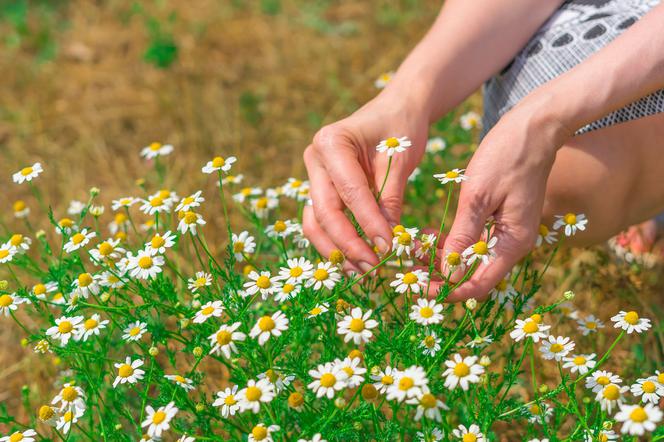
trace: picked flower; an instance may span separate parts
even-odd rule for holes
[[[466,265],[471,266],[476,260],[481,261],[484,265],[488,265],[490,259],[496,257],[495,251],[493,250],[497,242],[497,237],[493,236],[488,242],[481,240],[477,242],[463,251],[462,256],[466,261]]]
[[[451,170],[444,173],[432,175],[443,185],[450,183],[454,183],[458,184],[469,179],[465,174],[464,176],[465,169],[460,169],[456,168]]]
[[[559,228],[564,227],[564,232],[566,236],[571,236],[575,235],[579,231],[584,231],[588,222],[584,214],[568,213],[564,215],[555,215],[556,220],[553,225],[553,230],[558,230]]]

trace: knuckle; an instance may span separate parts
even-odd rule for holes
[[[339,193],[342,199],[346,205],[350,206],[354,205],[357,201],[361,194],[361,190],[356,184],[348,182],[343,182],[339,187]]]
[[[334,140],[339,136],[339,131],[337,127],[333,124],[322,127],[314,136],[313,139],[313,145],[317,150],[326,149],[335,145]]]

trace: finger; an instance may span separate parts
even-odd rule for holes
[[[374,186],[377,191],[383,190],[378,201],[379,208],[392,226],[400,223],[400,219],[402,207],[403,195],[408,176],[405,176],[405,169],[402,164],[403,157],[399,156],[393,156],[392,163],[388,171],[389,158],[384,155],[379,155],[375,161]],[[386,185],[383,186],[384,180]],[[385,180],[387,174],[387,180]]]
[[[312,243],[321,256],[328,258],[333,250],[337,250],[336,247],[319,225],[316,219],[311,206],[304,207],[303,218],[303,230],[305,235]],[[346,260],[343,264],[343,270],[347,273],[360,273],[359,269],[350,262]]]
[[[371,190],[365,172],[359,163],[356,150],[348,139],[330,130],[326,131],[322,130],[317,134],[314,145],[325,162],[325,167],[343,203],[348,207],[367,236],[378,248],[381,253],[385,253],[389,251],[391,239],[391,227],[386,217],[380,209]],[[338,236],[328,230],[326,225],[322,225],[336,243],[346,241],[344,237]]]
[[[343,252],[344,256],[363,271],[367,271],[378,263],[378,258],[367,243],[359,237],[355,229],[343,212],[344,206],[336,191],[326,171],[319,162],[315,153],[308,149],[305,153],[305,163],[311,183],[310,193],[313,203],[313,210],[317,223],[334,245],[334,246]]]

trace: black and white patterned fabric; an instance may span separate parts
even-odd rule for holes
[[[524,48],[501,73],[488,81],[484,88],[484,107],[483,126],[485,133],[508,111],[534,89],[572,68],[605,46],[659,3],[659,0],[567,0],[533,37]],[[660,90],[581,128],[577,133],[582,133],[650,115],[664,111],[664,90]]]

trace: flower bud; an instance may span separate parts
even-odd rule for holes
[[[288,403],[289,407],[294,408],[298,408],[302,406],[304,402],[304,398],[302,394],[296,391],[296,392],[291,393],[288,398]]]
[[[105,303],[110,299],[110,294],[109,292],[105,292],[100,296],[100,300]]]
[[[192,303],[192,308],[197,309],[199,309],[201,306],[201,302],[198,300],[194,300]]]
[[[342,409],[347,405],[347,401],[341,396],[340,396],[335,399],[334,404],[337,408]]]
[[[470,298],[468,299],[467,299],[465,304],[468,309],[470,310],[474,310],[477,306],[477,300],[474,298]]]
[[[565,292],[564,291],[563,297],[567,300],[571,300],[575,297],[575,293],[573,291],[569,290]]]
[[[361,392],[362,396],[365,401],[369,401],[373,400],[378,396],[378,392],[376,388],[373,384],[369,384],[367,383],[362,387]]]
[[[205,406],[204,404],[199,402],[200,403],[197,403],[195,407],[196,411],[196,412],[200,413],[204,411],[205,410]]]
[[[189,318],[185,318],[180,321],[181,328],[185,329],[186,328],[190,325],[191,320]]]
[[[20,342],[21,346],[24,347],[28,347],[26,346],[30,343],[29,342],[27,338],[22,338]]]
[[[409,341],[412,343],[416,342],[418,339],[419,338],[415,335],[410,335],[409,337]]]
[[[604,421],[602,425],[602,428],[605,430],[611,430],[613,427],[613,423],[610,421]]]
[[[0,280],[0,290],[7,290],[8,288],[9,284],[7,280]]]
[[[480,359],[479,364],[483,366],[484,367],[488,367],[491,363],[492,362],[489,356],[485,355],[483,355]]]
[[[118,431],[122,429],[122,424],[119,424],[119,423],[114,426],[116,427],[114,427],[116,431]]]
[[[40,239],[45,238],[46,234],[46,232],[44,230],[40,229],[35,234],[36,237]]]
[[[203,348],[199,346],[198,346],[194,348],[192,353],[196,358],[200,358],[203,354]]]
[[[135,183],[138,187],[142,187],[141,188],[145,186],[146,180],[144,178],[140,178],[135,180]]]
[[[545,384],[541,384],[539,388],[539,392],[543,394],[547,393],[549,391],[549,387]]]
[[[39,420],[43,421],[44,422],[48,421],[54,417],[55,415],[55,409],[48,405],[42,405],[39,409],[38,414]]]
[[[91,197],[95,197],[99,195],[100,193],[100,189],[97,187],[92,187],[89,192]]]
[[[157,356],[159,353],[159,351],[157,347],[152,346],[152,347],[149,348],[149,354],[153,357]]]
[[[582,400],[584,404],[588,404],[592,401],[590,397],[584,396]]]
[[[358,421],[357,421],[353,423],[353,428],[358,432],[362,430],[362,423]]]
[[[337,265],[341,265],[345,261],[345,257],[343,253],[340,249],[335,249],[330,252],[329,256],[329,260],[332,264]]]
[[[363,360],[363,355],[361,351],[357,349],[353,349],[348,355],[348,356],[351,360],[356,358],[362,360]]]

